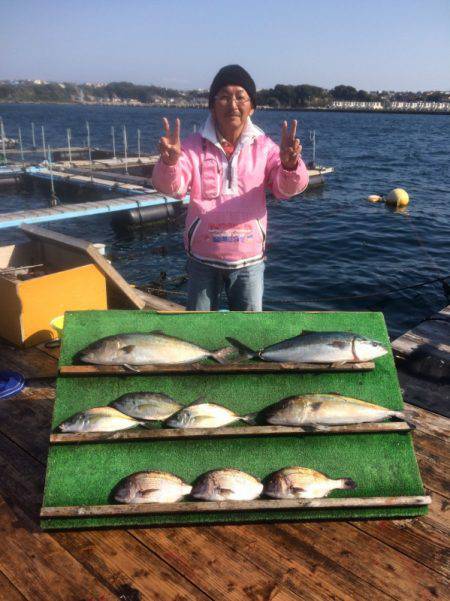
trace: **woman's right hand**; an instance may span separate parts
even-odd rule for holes
[[[164,136],[160,138],[159,150],[162,161],[167,165],[172,166],[176,165],[181,154],[180,131],[180,119],[176,118],[173,134],[170,130],[169,122],[167,118],[163,118],[163,124],[165,132]]]

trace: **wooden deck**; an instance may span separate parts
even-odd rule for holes
[[[56,372],[55,350],[33,348],[22,351],[0,342],[1,369],[17,369],[28,378],[28,386],[16,397],[0,400],[0,522],[2,533],[0,549],[0,600],[123,601],[155,601],[224,600],[230,601],[361,600],[421,600],[448,599],[448,510],[450,502],[449,474],[448,419],[416,407],[415,448],[424,482],[433,499],[428,516],[411,520],[205,526],[44,533],[39,529],[38,517],[42,499]]]
[[[420,407],[428,409],[450,418],[450,304],[395,340],[392,344],[393,351],[396,359],[400,384],[404,395],[404,400]]]

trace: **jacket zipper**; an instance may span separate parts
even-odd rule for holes
[[[266,235],[262,226],[259,219],[256,219],[256,221],[260,229],[262,237],[262,245],[263,251],[265,250],[266,236]]]
[[[231,156],[229,160],[227,157],[227,176],[228,190],[232,189],[231,188],[232,177],[231,168]]]
[[[200,218],[198,216],[191,225],[188,230],[188,252],[192,251],[191,250],[191,245],[192,239],[196,229],[200,222]]]

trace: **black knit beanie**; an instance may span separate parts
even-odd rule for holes
[[[256,86],[254,81],[248,72],[244,68],[239,65],[233,64],[235,65],[228,65],[220,69],[214,78],[210,88],[209,97],[209,109],[213,107],[215,97],[221,88],[230,85],[237,85],[245,89],[249,96],[251,101],[252,107],[256,109]]]

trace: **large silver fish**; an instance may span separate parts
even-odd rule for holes
[[[229,468],[208,471],[197,478],[193,485],[191,496],[195,498],[209,501],[238,500],[252,500],[260,496],[263,489],[263,485],[259,480],[248,474],[237,469]]]
[[[170,503],[178,501],[191,492],[192,487],[178,477],[168,472],[158,471],[141,471],[133,474],[125,478],[118,483],[112,493],[114,500],[120,503],[132,504],[156,502],[163,503]]]
[[[294,466],[281,469],[272,473],[264,479],[264,494],[270,497],[280,499],[305,498],[319,498],[327,496],[333,489],[344,489],[351,490],[356,488],[356,484],[351,478],[335,479],[330,479],[323,473],[307,468]]]
[[[165,420],[183,407],[169,396],[158,392],[134,392],[123,395],[111,403],[110,405],[125,414],[140,420],[152,421]]]
[[[258,413],[254,414],[254,419],[252,423],[261,422],[275,425],[298,426],[308,426],[357,424],[371,422],[379,422],[391,417],[406,419],[404,412],[391,410],[378,405],[335,393],[328,394],[308,394],[288,397],[268,406]]]
[[[386,354],[387,350],[378,342],[350,332],[313,332],[305,330],[299,335],[269,346],[256,352],[235,339],[229,337],[225,338],[249,358],[259,358],[265,361],[280,362],[341,364],[351,362],[360,362],[369,361]]]
[[[227,425],[235,421],[247,418],[242,418],[230,410],[223,406],[208,402],[202,397],[192,403],[176,412],[166,420],[165,425],[174,428],[215,428]]]
[[[77,353],[76,359],[86,363],[105,365],[145,365],[149,364],[162,365],[190,364],[208,358],[212,358],[222,364],[233,349],[225,348],[214,351],[209,351],[189,342],[165,334],[161,331],[154,331],[149,333],[128,333],[109,336],[96,341]]]
[[[63,422],[58,426],[58,430],[64,432],[80,433],[85,432],[111,432],[133,428],[146,423],[126,415],[114,408],[106,406],[107,407],[96,407],[78,413]]]

